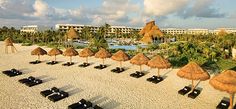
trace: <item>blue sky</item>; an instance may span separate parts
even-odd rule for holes
[[[109,23],[111,25],[121,25],[135,27],[140,27],[144,26],[147,21],[154,20],[156,21],[156,24],[162,28],[168,27],[187,28],[207,28],[212,29],[222,27],[232,27],[236,28],[236,7],[233,5],[236,5],[236,0],[0,0],[0,26],[6,25],[7,26],[14,26],[18,27],[24,25],[30,25],[34,24],[39,25],[53,26],[58,23],[84,24],[85,25],[101,25],[105,23]]]

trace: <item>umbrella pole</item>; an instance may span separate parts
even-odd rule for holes
[[[192,90],[194,90],[194,87],[195,89],[193,78],[192,80]]]
[[[70,56],[70,65],[72,62],[72,56]]]
[[[38,59],[40,62],[40,55],[38,55]]]
[[[8,46],[5,46],[5,53],[8,54]]]
[[[88,57],[86,57],[86,63],[88,63]]]
[[[230,109],[233,109],[233,101],[234,93],[232,94],[230,94]]]
[[[160,71],[158,67],[158,77],[160,77]]]
[[[56,61],[56,55],[54,55],[54,61]]]
[[[122,61],[120,61],[120,68],[122,68]]]
[[[142,66],[140,64],[140,73],[142,70]]]
[[[104,58],[102,59],[103,61],[103,66],[104,64]]]

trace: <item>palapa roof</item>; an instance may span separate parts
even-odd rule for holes
[[[92,50],[88,48],[84,48],[79,54],[80,57],[87,57],[95,55],[94,54]]]
[[[155,21],[151,21],[145,24],[147,25],[138,33],[144,37],[141,39],[142,42],[149,43],[153,42],[153,38],[156,37],[163,37],[163,34],[157,25],[155,25]]]
[[[79,38],[78,34],[75,29],[71,27],[67,33],[66,36],[69,40],[70,39]]]
[[[72,47],[70,47],[66,49],[63,53],[64,56],[74,56],[78,55],[78,52]]]
[[[214,76],[209,82],[214,88],[219,90],[221,91],[225,91],[229,93],[235,93],[236,91],[236,71],[231,70],[228,70],[224,71],[218,75]]]
[[[13,46],[13,43],[12,38],[9,37],[4,40],[4,41],[7,47],[8,46]]]
[[[111,57],[111,53],[109,53],[106,49],[102,48],[95,54],[96,59],[97,58],[102,58],[102,59]]]
[[[143,54],[143,53],[139,53],[133,57],[130,61],[131,65],[132,64],[140,65],[147,64],[149,60],[150,59]]]
[[[62,54],[63,52],[61,50],[57,48],[52,48],[54,49],[51,49],[48,53],[49,56],[53,56]]]
[[[189,62],[189,63],[180,69],[177,73],[177,74],[179,77],[188,79],[193,80],[206,80],[210,78],[209,74],[200,67],[197,63],[193,62]]]
[[[120,50],[114,54],[113,55],[111,58],[114,60],[119,61],[125,61],[129,60],[129,58],[128,53],[127,55],[124,51]]]
[[[166,69],[172,67],[169,65],[172,65],[168,62],[169,61],[165,59],[158,55],[156,56],[149,61],[148,62],[148,66],[150,66],[152,68]]]
[[[39,47],[35,48],[32,52],[31,50],[31,55],[44,55],[48,53],[43,49]]]

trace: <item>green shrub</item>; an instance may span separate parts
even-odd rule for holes
[[[33,44],[31,43],[23,43],[20,45],[25,46],[31,46]]]

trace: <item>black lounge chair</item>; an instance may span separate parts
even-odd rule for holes
[[[111,72],[118,73],[120,73],[126,70],[124,68],[116,67],[116,68],[111,70]]]
[[[52,89],[45,90],[40,92],[41,95],[45,97],[57,92],[59,92],[59,89],[55,87],[50,88]]]
[[[143,72],[136,71],[136,72],[129,75],[132,77],[139,78],[145,75]]]
[[[10,77],[12,77],[17,76],[22,74],[22,72],[13,68],[14,69],[2,71],[2,73]]]
[[[79,67],[87,67],[91,64],[89,63],[87,63],[83,62],[85,63],[79,65]]]
[[[72,62],[67,62],[61,65],[66,66],[70,66],[75,64]]]
[[[85,99],[81,99],[79,102],[75,103],[72,104],[68,106],[68,109],[77,109],[83,106],[87,101]]]
[[[24,84],[30,87],[41,84],[42,82],[43,84],[43,81],[39,79],[36,79],[34,80],[26,83]]]
[[[164,80],[162,77],[157,77],[155,80],[151,81],[151,82],[156,84]]]
[[[230,105],[229,101],[224,100],[222,99],[220,103],[217,105],[216,109],[228,109],[229,105]],[[234,108],[235,109],[235,105]]]
[[[152,77],[148,78],[147,77],[147,81],[151,82],[157,79],[157,76],[153,75]]]
[[[31,64],[38,64],[42,62],[38,60],[29,62]]]
[[[107,65],[104,65],[100,64],[100,65],[93,67],[96,69],[103,69],[107,67]]]
[[[63,99],[69,96],[69,94],[68,93],[63,91],[60,91],[52,95],[48,96],[48,99],[51,101],[55,102]]]
[[[191,91],[191,87],[187,86],[184,87],[184,88],[178,91],[179,94],[184,95]]]
[[[58,63],[57,61],[52,61],[50,62],[45,63],[49,65],[54,65]]]
[[[80,107],[77,109],[87,109],[91,107],[92,107],[92,103],[89,101],[88,101]]]
[[[202,92],[199,90],[195,89],[190,93],[189,92],[188,97],[192,98],[193,99],[194,99]]]
[[[36,77],[31,76],[30,77],[21,79],[19,80],[18,81],[23,84],[26,83],[28,83],[36,79],[34,78]]]

